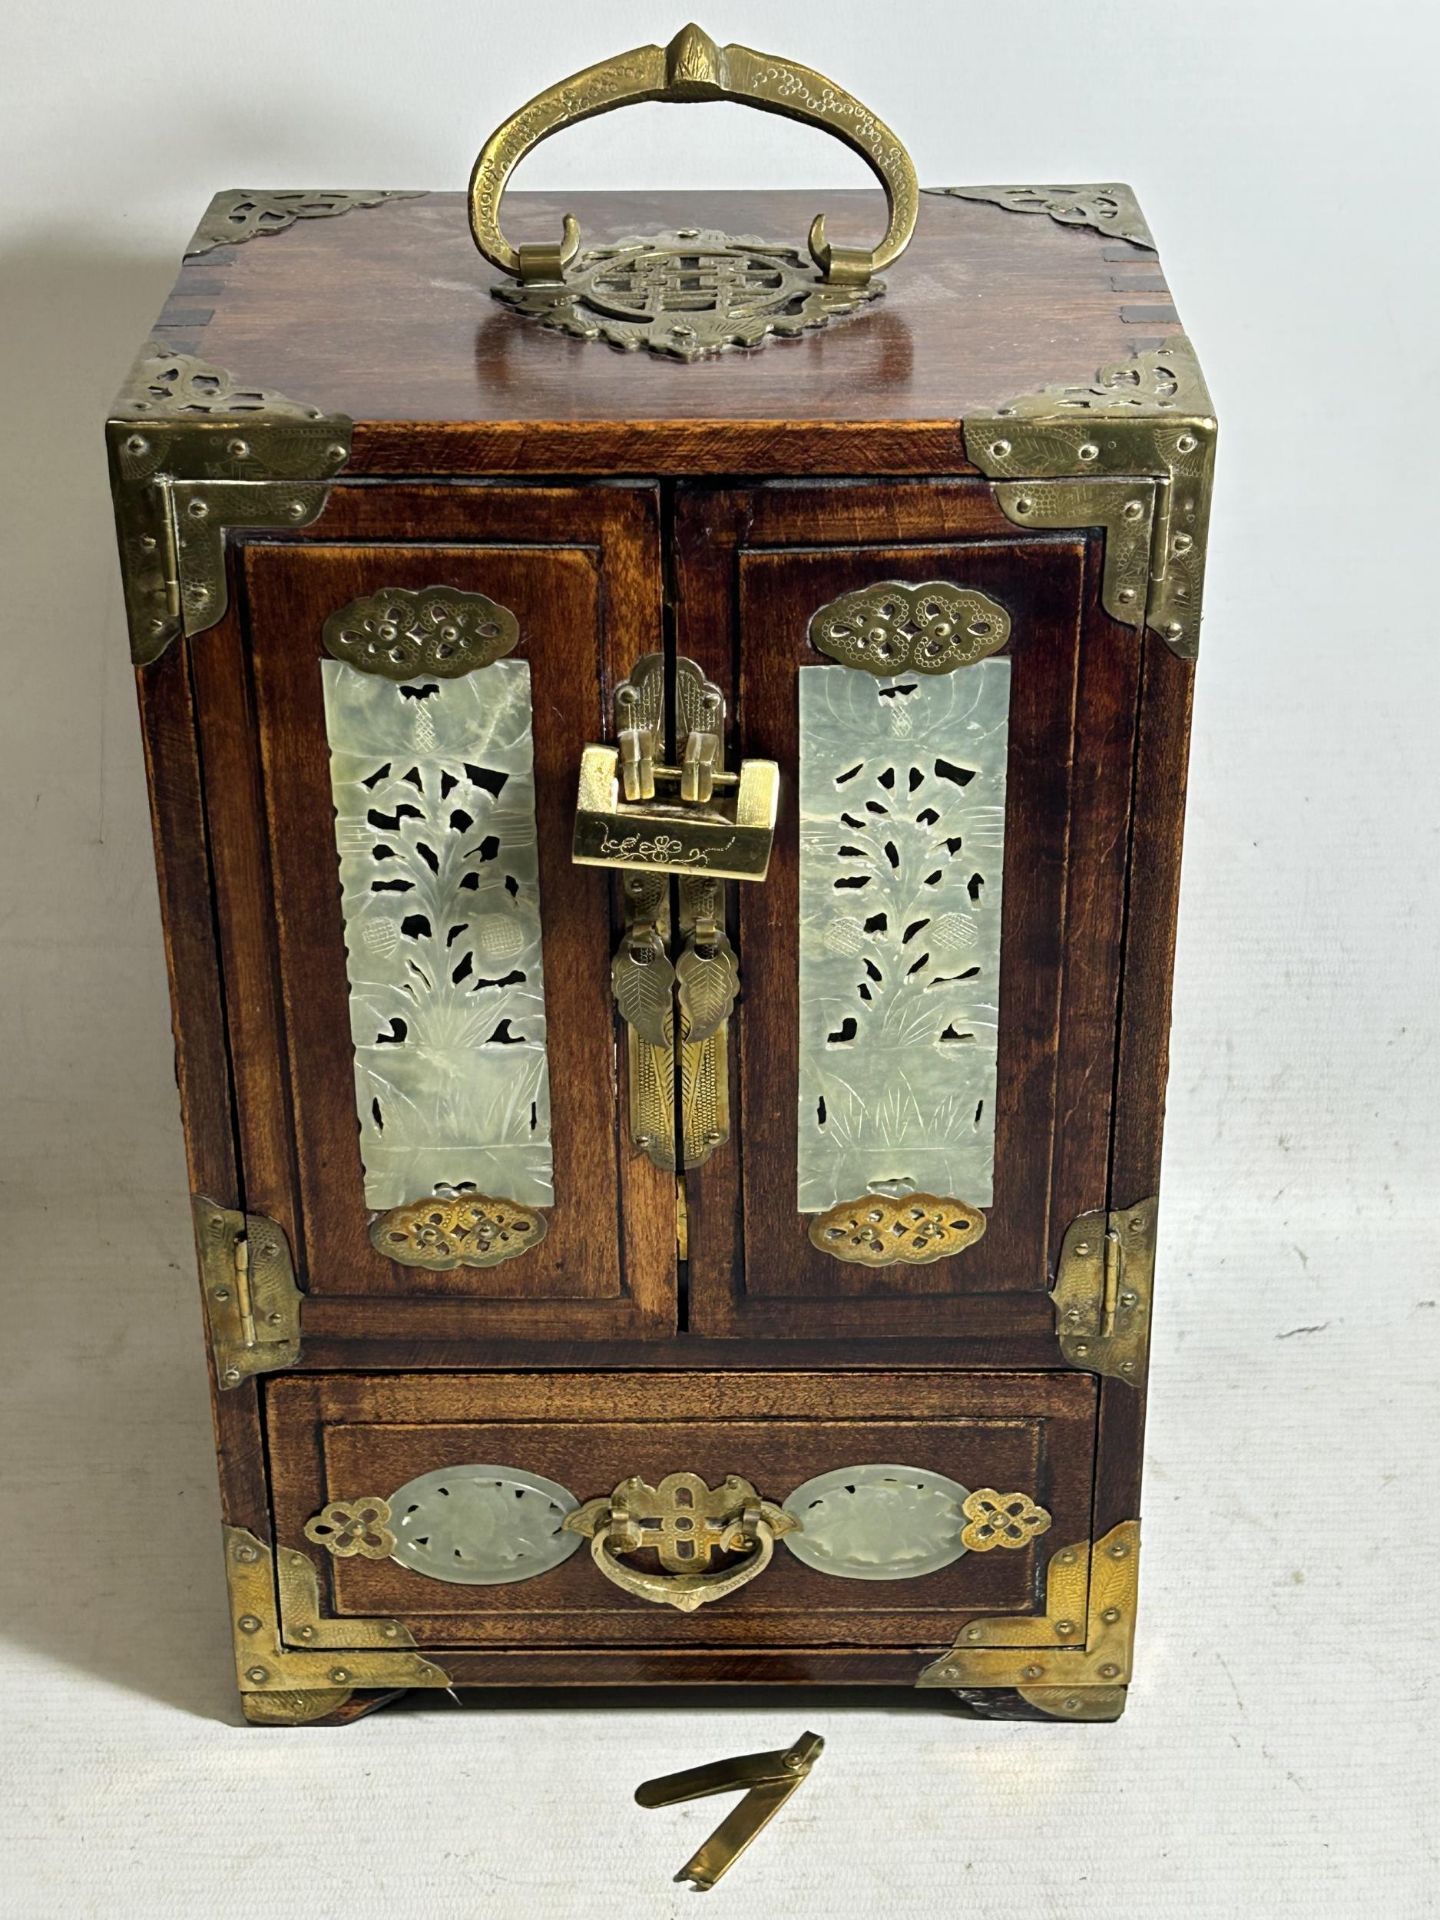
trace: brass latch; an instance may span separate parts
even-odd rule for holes
[[[582,756],[573,850],[577,864],[621,869],[624,928],[611,970],[613,996],[627,1025],[630,1132],[634,1144],[665,1170],[702,1165],[729,1132],[727,1026],[740,983],[737,959],[725,929],[725,879],[763,880],[768,868],[778,804],[779,769],[771,760],[744,760],[737,775],[721,765],[725,707],[723,695],[693,661],[680,656],[673,668],[675,760],[665,760],[666,666],[662,654],[644,655],[615,693],[616,744],[586,746]],[[674,900],[670,876],[679,877]]]
[[[198,1194],[191,1201],[204,1297],[218,1384],[222,1390],[238,1387],[246,1377],[294,1365],[300,1358],[300,1313],[303,1296],[296,1284],[289,1245],[283,1230],[267,1217],[228,1209]]]
[[[661,1808],[729,1792],[744,1792],[744,1797],[674,1877],[677,1882],[689,1881],[696,1890],[710,1890],[805,1780],[824,1748],[823,1738],[807,1731],[788,1749],[737,1756],[701,1765],[642,1783],[633,1796],[640,1807]]]
[[[1150,1197],[1126,1208],[1082,1214],[1073,1221],[1064,1236],[1052,1299],[1060,1347],[1066,1360],[1076,1368],[1138,1384],[1144,1379],[1148,1354],[1155,1253],[1156,1198]]]

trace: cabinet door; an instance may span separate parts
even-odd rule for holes
[[[1069,1220],[1106,1202],[1125,859],[1139,674],[1139,640],[1100,607],[1101,535],[1024,533],[1002,516],[986,481],[933,485],[785,485],[744,492],[689,490],[679,511],[679,647],[726,691],[729,765],[750,754],[777,760],[785,787],[768,879],[731,888],[732,935],[742,982],[730,1053],[732,1137],[687,1175],[690,1326],[718,1334],[961,1336],[999,1344],[1053,1338],[1047,1274]]]
[[[622,1101],[604,956],[613,942],[608,877],[570,865],[575,771],[583,744],[601,730],[609,688],[660,635],[661,600],[655,492],[648,488],[339,487],[308,536],[250,542],[238,553],[236,603],[225,625],[194,647],[247,1201],[286,1227],[306,1290],[305,1341],[656,1334],[675,1324],[674,1182],[620,1143]]]

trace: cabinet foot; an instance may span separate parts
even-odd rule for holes
[[[1125,1708],[1127,1689],[1123,1686],[1080,1686],[1072,1688],[1048,1687],[1023,1688],[952,1689],[953,1693],[975,1716],[983,1719],[1042,1722],[1058,1719],[1082,1722],[1110,1722],[1120,1718]]]
[[[360,1691],[346,1688],[279,1690],[267,1693],[249,1692],[241,1694],[242,1709],[248,1723],[265,1726],[344,1725],[359,1719],[398,1698],[405,1689]]]

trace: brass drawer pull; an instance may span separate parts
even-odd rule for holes
[[[565,214],[559,242],[512,246],[501,231],[500,201],[514,167],[539,143],[567,127],[626,105],[653,100],[669,102],[728,100],[807,123],[833,135],[857,152],[877,176],[886,198],[888,218],[885,233],[873,249],[832,247],[827,240],[824,215],[816,215],[808,234],[809,253],[826,282],[838,286],[863,286],[901,254],[912,236],[918,212],[918,185],[913,163],[899,138],[850,94],[807,67],[734,44],[720,47],[697,26],[689,25],[666,46],[646,45],[598,63],[537,94],[492,134],[478,156],[470,181],[470,224],[477,248],[494,266],[525,284],[561,282],[579,250],[580,230],[573,216]]]
[[[793,1516],[761,1497],[746,1479],[732,1474],[713,1489],[697,1474],[680,1472],[665,1476],[656,1487],[635,1476],[620,1483],[610,1495],[592,1499],[564,1519],[564,1529],[590,1538],[592,1558],[605,1577],[634,1596],[689,1612],[727,1596],[755,1579],[771,1561],[776,1538],[800,1524]],[[628,1566],[623,1556],[649,1548],[656,1552],[663,1572]],[[709,1570],[715,1554],[743,1552],[746,1558],[724,1569]]]

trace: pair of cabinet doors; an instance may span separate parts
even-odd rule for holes
[[[985,481],[575,485],[338,483],[313,529],[238,545],[231,614],[191,655],[246,1204],[286,1229],[306,1291],[305,1353],[441,1347],[458,1364],[502,1342],[758,1341],[971,1342],[1008,1364],[1055,1364],[1048,1276],[1068,1222],[1107,1202],[1121,950],[1142,652],[1101,607],[1099,533],[1025,533],[1002,516]],[[711,888],[708,965],[729,942],[739,995],[702,1045],[626,1029],[611,977],[640,886],[658,914],[662,969],[696,947],[691,881],[573,864],[577,779],[585,745],[617,739],[616,694],[650,654],[663,657],[666,757],[675,756],[675,663],[685,661],[723,697],[721,765],[776,762],[780,800],[767,876]]]

